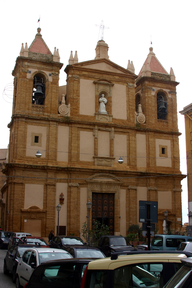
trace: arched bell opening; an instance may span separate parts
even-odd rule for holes
[[[157,119],[166,120],[167,120],[167,99],[166,95],[162,92],[158,92],[157,95]]]
[[[44,105],[45,97],[45,78],[43,74],[38,73],[38,74],[35,75],[33,79],[33,87],[32,100],[32,104],[40,105]]]

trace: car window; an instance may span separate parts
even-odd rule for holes
[[[37,264],[36,260],[36,256],[35,252],[32,252],[29,260],[29,265],[31,266],[33,264]]]
[[[172,277],[171,281],[170,281],[163,287],[166,288],[170,288],[177,287],[177,284],[181,284],[179,283],[182,282],[181,286],[178,287],[185,287],[182,284],[186,283],[185,282],[188,278],[192,272],[191,267],[186,267],[188,266],[183,265],[177,273]]]
[[[150,245],[155,246],[159,246],[157,247],[163,246],[163,238],[160,236],[158,236],[154,238],[153,237],[152,244]]]
[[[26,247],[18,247],[16,255],[18,258],[21,258],[25,250],[29,248]]]
[[[104,256],[102,252],[98,250],[90,249],[76,249],[77,256],[75,257],[80,258],[104,258]]]
[[[45,252],[43,253],[39,253],[39,263],[42,263],[50,260],[54,260],[63,259],[72,258],[72,257],[69,253],[65,252]]]
[[[125,238],[121,237],[113,237],[115,238],[110,238],[110,246],[122,246],[127,245]]]
[[[109,238],[107,237],[105,237],[102,244],[104,246],[108,246],[109,244]]]
[[[63,287],[63,283],[65,283],[65,287],[77,287],[75,286],[74,286],[74,282],[77,282],[77,284],[80,280],[81,274],[78,272],[80,272],[77,268],[76,270],[76,265],[71,263],[69,263],[65,264],[56,266],[51,266],[45,267],[43,272],[38,274],[40,274],[40,277],[39,282],[44,283],[54,283],[54,287]],[[35,275],[32,275],[34,276],[30,279],[32,280]]]
[[[94,286],[94,288],[99,287],[108,287],[106,286],[107,284],[107,278],[108,270],[92,270],[91,273],[91,275],[89,279],[89,285],[85,287],[93,288]],[[115,287],[113,288],[117,288],[119,287],[117,286],[113,286]],[[121,287],[124,287],[122,286],[118,286]]]
[[[172,247],[176,248],[181,244],[179,243],[183,242],[183,239],[177,238],[167,238],[166,241],[166,247]]]
[[[23,259],[22,257],[23,262],[28,263],[29,258],[31,254],[31,251],[26,251],[23,255]]]
[[[62,243],[65,245],[83,245],[83,243],[80,239],[72,238],[62,238]]]

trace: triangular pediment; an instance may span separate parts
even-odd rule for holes
[[[104,59],[99,59],[73,64],[74,67],[79,67],[96,70],[104,71],[109,72],[122,74],[126,74],[132,76],[136,76],[135,74],[128,70],[122,67],[107,59],[103,58]]]

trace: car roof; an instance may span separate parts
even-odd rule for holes
[[[191,258],[181,259],[181,260],[184,265],[191,266],[192,268],[192,256]]]
[[[36,269],[40,266],[44,266],[57,265],[61,265],[65,263],[78,263],[87,264],[92,261],[94,260],[95,262],[95,258],[91,259],[93,258],[69,258],[65,259],[59,259],[47,261],[40,264]]]
[[[190,236],[180,235],[174,235],[170,234],[172,235],[166,234],[156,234],[154,237],[160,236],[166,238],[192,238]]]
[[[27,239],[43,239],[44,241],[44,238],[43,237],[29,236],[22,236],[25,237]]]
[[[27,249],[30,250],[37,251],[39,253],[44,253],[42,252],[46,253],[48,252],[65,253],[69,254],[66,250],[55,248],[38,247],[36,247],[32,246],[34,247]]]
[[[95,247],[87,246],[81,245],[83,246],[79,245],[71,245],[71,248],[78,249],[94,250],[96,250],[100,251],[101,250]]]
[[[103,258],[89,263],[88,268],[89,269],[100,269],[98,270],[104,269],[104,270],[117,268],[121,266],[134,264],[139,263],[149,263],[154,262],[152,263],[163,262],[173,262],[180,263],[180,259],[188,257],[183,253],[162,253],[162,250],[161,253],[135,253],[131,255],[131,254],[124,256],[118,256],[117,259],[112,260],[111,257]]]

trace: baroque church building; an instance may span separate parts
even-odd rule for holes
[[[11,231],[22,231],[29,232],[33,235],[46,237],[52,229],[56,232],[59,223],[59,234],[64,235],[74,234],[79,237],[84,222],[88,221],[87,201],[92,203],[90,214],[91,227],[95,220],[110,226],[110,233],[116,235],[126,235],[130,225],[139,224],[139,201],[158,201],[158,222],[155,227],[161,234],[163,230],[164,211],[168,212],[167,225],[170,230],[179,230],[182,222],[181,197],[181,181],[185,176],[180,172],[179,138],[177,119],[177,103],[176,88],[177,84],[172,68],[168,74],[153,52],[153,48],[149,48],[149,52],[138,76],[134,72],[133,63],[129,61],[126,69],[116,64],[109,59],[108,52],[108,45],[102,40],[97,42],[95,59],[79,63],[77,53],[70,55],[69,64],[65,67],[66,79],[66,86],[59,86],[59,77],[62,66],[58,49],[52,54],[42,37],[40,27],[30,47],[23,44],[12,73],[14,77],[14,85],[12,118],[9,124],[10,136],[8,162],[3,170],[8,179],[2,190],[2,228]],[[60,213],[56,208],[59,203],[61,207]]]

